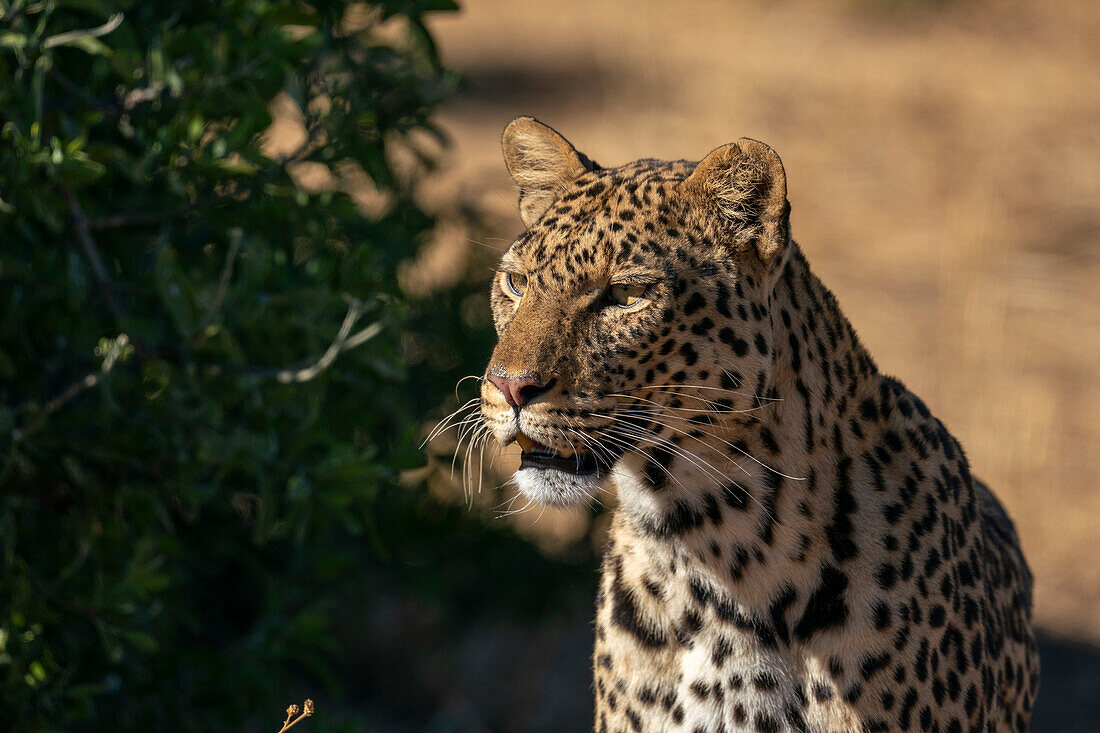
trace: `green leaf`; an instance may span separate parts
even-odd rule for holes
[[[28,36],[10,31],[0,32],[0,47],[19,49],[26,47],[28,43]]]
[[[193,144],[198,142],[202,135],[205,125],[204,117],[200,114],[197,114],[188,121],[187,134],[188,141]]]
[[[61,160],[55,167],[58,178],[71,186],[83,186],[99,180],[106,172],[106,167],[102,164],[89,158],[80,151]]]
[[[317,25],[320,21],[320,14],[313,8],[306,5],[288,4],[279,4],[272,7],[267,14],[269,19],[277,23],[285,25],[297,25],[310,26]]]
[[[124,636],[125,640],[130,644],[143,652],[149,653],[157,651],[158,646],[155,638],[153,635],[143,631],[127,631]]]
[[[221,159],[215,161],[215,166],[227,174],[234,176],[251,176],[259,173],[259,167],[244,160],[238,157]]]

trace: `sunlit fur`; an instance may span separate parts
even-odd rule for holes
[[[595,475],[580,476],[552,469],[521,468],[517,470],[514,477],[518,490],[528,497],[541,504],[566,507],[586,503],[592,499],[599,487],[600,479]]]
[[[1037,686],[1037,660],[1031,624],[1031,579],[1011,523],[987,487],[971,477],[963,449],[917,397],[877,368],[833,297],[789,236],[785,172],[773,150],[747,138],[717,149],[699,163],[644,160],[605,170],[575,151],[560,135],[530,118],[519,118],[504,133],[505,160],[520,187],[521,213],[528,228],[503,255],[499,270],[526,276],[523,293],[506,291],[498,277],[490,294],[498,340],[485,374],[535,377],[549,389],[516,409],[487,378],[481,381],[479,436],[509,444],[520,435],[564,453],[579,451],[600,461],[598,478],[528,467],[514,477],[523,496],[552,506],[584,503],[606,488],[618,492],[597,605],[594,664],[597,730],[651,730],[1026,730]],[[645,284],[644,296],[625,309],[609,294],[616,283]]]

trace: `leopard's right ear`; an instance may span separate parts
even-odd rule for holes
[[[585,172],[599,169],[598,165],[579,152],[560,134],[532,117],[525,116],[514,119],[505,129],[502,138],[502,147],[506,165],[520,192],[519,202],[521,217],[527,227],[531,226],[545,213],[569,183]]]

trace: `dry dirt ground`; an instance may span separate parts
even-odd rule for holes
[[[1100,517],[1100,296],[1100,3],[1084,0],[1049,2],[940,2],[869,0],[749,2],[631,0],[534,2],[466,0],[460,13],[434,20],[445,63],[465,74],[465,87],[439,119],[454,140],[427,202],[443,209],[459,200],[488,215],[493,237],[445,239],[425,254],[420,276],[425,283],[444,281],[488,249],[500,251],[520,229],[513,189],[500,159],[499,131],[516,114],[533,114],[561,131],[586,153],[607,166],[642,157],[698,159],[715,146],[745,135],[765,140],[781,154],[788,174],[793,232],[824,281],[833,289],[880,365],[916,391],[963,442],[976,473],[994,487],[1015,520],[1035,575],[1037,619],[1052,634],[1100,643],[1100,568],[1096,547]],[[572,519],[547,514],[539,524],[569,534]]]

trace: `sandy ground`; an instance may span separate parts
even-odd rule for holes
[[[1100,300],[1095,289],[1100,268],[1100,3],[1083,0],[1052,2],[873,2],[869,0],[746,2],[628,0],[536,2],[467,0],[461,13],[433,21],[446,63],[466,75],[466,87],[439,119],[454,139],[427,202],[443,209],[459,200],[486,214],[496,235],[474,242],[459,236],[425,254],[425,268],[441,281],[485,248],[500,250],[520,230],[513,189],[499,157],[499,132],[513,116],[530,113],[554,126],[597,161],[609,166],[641,157],[697,159],[714,147],[744,135],[764,140],[781,153],[788,175],[793,231],[818,273],[837,295],[881,367],[912,387],[965,444],[975,472],[995,488],[1016,522],[1036,578],[1038,622],[1051,633],[1100,642],[1100,562],[1094,561],[1100,498],[1094,482],[1100,474]],[[543,524],[569,533],[569,520],[544,516]]]

